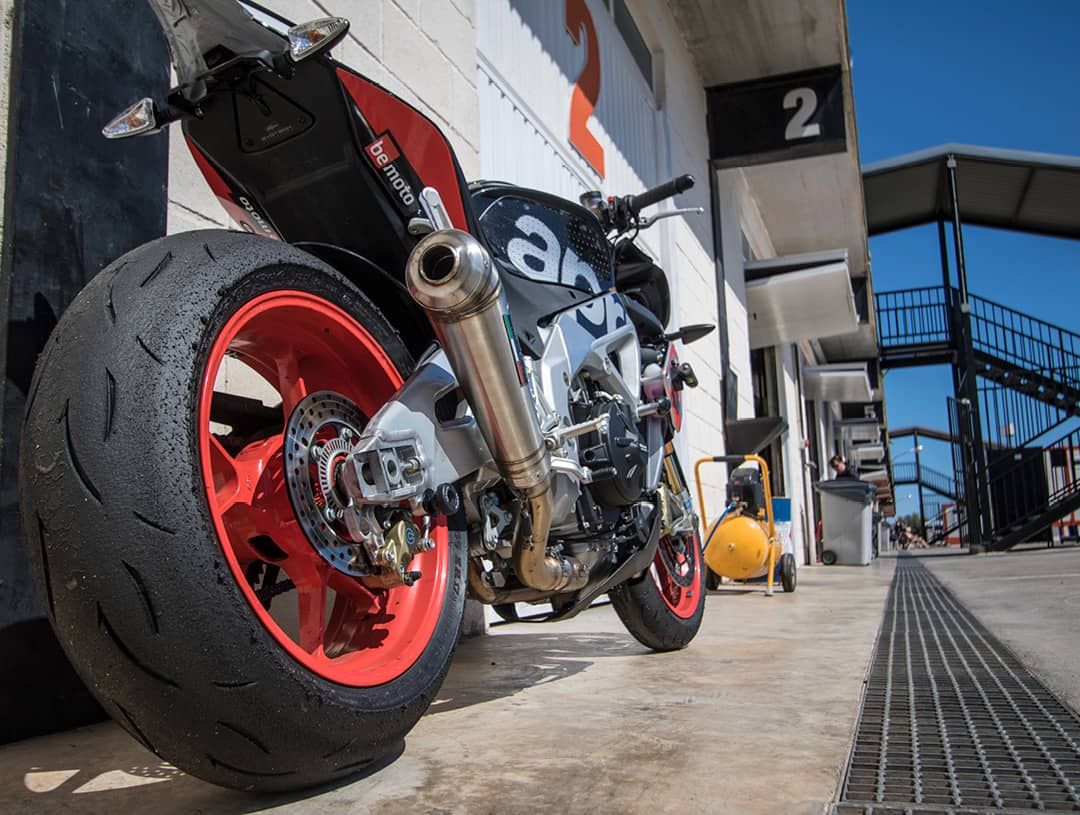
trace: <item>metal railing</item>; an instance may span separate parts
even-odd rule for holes
[[[893,479],[895,484],[920,484],[937,493],[956,501],[959,494],[956,481],[953,476],[922,464],[917,465],[913,462],[894,463]]]
[[[1030,371],[1071,389],[1080,389],[1080,335],[987,299],[969,294],[973,344],[976,349],[1025,371]]]
[[[1074,499],[1080,491],[1080,426],[1067,432],[1052,442],[1042,447],[1016,449],[1013,461],[991,473],[990,488],[994,510],[993,538],[999,541],[1044,515],[1048,518],[1047,525],[1054,519],[1055,509]]]
[[[1001,383],[981,378],[979,388],[983,435],[990,460],[996,459],[1002,452],[1006,452],[1018,446],[1027,446],[1038,443],[1069,419],[1072,414],[1060,407]]]
[[[885,365],[891,351],[897,352],[894,364],[909,364],[917,358],[940,360],[942,350],[961,351],[964,326],[969,325],[978,387],[978,409],[980,432],[976,433],[975,412],[967,402],[948,399],[954,478],[925,467],[918,473],[913,462],[896,466],[896,483],[919,483],[940,494],[957,498],[953,523],[936,523],[942,530],[939,537],[966,528],[968,511],[977,512],[983,534],[998,541],[1020,534],[1063,501],[1073,499],[1080,488],[1074,479],[1056,491],[1047,486],[1048,472],[1047,455],[1072,457],[1080,440],[1074,417],[1080,416],[1080,335],[996,302],[969,293],[966,316],[960,307],[958,290],[951,287],[937,286],[876,293],[878,339]],[[1065,425],[1068,432],[1048,442]]]
[[[967,539],[967,531],[963,521],[959,504],[942,504],[937,508],[937,512],[929,517],[924,524],[926,531],[926,540],[928,544],[935,545],[955,535],[962,542]]]
[[[969,294],[973,349],[1021,370],[1027,371],[1071,389],[1080,390],[1080,335],[985,298]],[[876,293],[875,297],[879,344],[882,349],[924,345],[951,344],[953,340],[950,315],[960,298],[956,288],[932,286]]]
[[[969,294],[972,345],[979,365],[981,411],[984,440],[992,450],[1032,444],[1056,430],[1069,416],[1080,415],[1080,335],[977,295]],[[876,293],[879,344],[883,352],[931,347],[956,349],[956,332],[950,328],[951,320],[959,318],[957,289],[937,286]]]
[[[949,292],[944,287],[936,286],[876,293],[875,300],[879,344],[881,348],[938,344],[948,344],[950,340],[950,311]]]
[[[989,486],[992,507],[991,542],[1007,540],[1009,535],[1040,516],[1046,516],[1051,524],[1058,507],[1064,507],[1080,493],[1080,426],[1064,433],[1046,445],[1013,449],[1009,460],[1003,460],[991,468]],[[942,506],[937,515],[927,519],[925,525],[934,532],[927,541],[934,544],[964,527],[964,502],[958,500],[955,506]]]

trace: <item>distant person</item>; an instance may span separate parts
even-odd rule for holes
[[[834,455],[829,462],[830,466],[836,474],[834,479],[850,479],[859,480],[858,474],[855,468],[849,464],[839,455]]]

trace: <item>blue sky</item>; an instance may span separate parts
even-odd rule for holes
[[[863,164],[950,142],[1080,156],[1080,0],[1043,0],[1021,4],[1011,0],[906,0],[902,3],[879,0],[849,0],[847,6],[859,144]],[[967,227],[964,232],[970,291],[1075,331],[1080,331],[1080,242]],[[930,226],[875,237],[870,242],[875,289],[882,291],[941,283],[936,227]],[[945,367],[888,372],[885,381],[889,422],[893,428],[914,423],[947,430],[946,396],[952,393],[951,376]],[[927,442],[923,457],[941,470],[950,470],[948,446]],[[897,487],[898,511],[904,514],[917,508],[912,487]],[[894,445],[894,454],[911,461],[909,439]]]

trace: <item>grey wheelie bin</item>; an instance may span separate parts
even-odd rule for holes
[[[817,483],[816,488],[821,495],[821,506],[823,526],[822,560],[828,565],[869,565],[873,557],[872,540],[872,505],[875,489],[873,484],[856,479],[842,478]]]

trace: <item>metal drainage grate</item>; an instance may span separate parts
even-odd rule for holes
[[[1080,812],[1080,717],[1062,703],[965,609],[915,557],[900,557],[890,589],[840,801],[832,807],[835,815],[892,815],[925,813]]]

